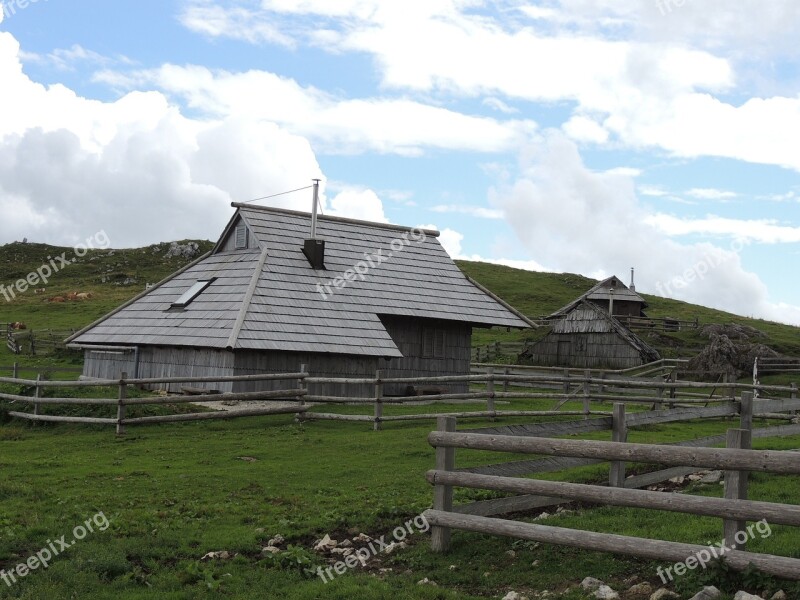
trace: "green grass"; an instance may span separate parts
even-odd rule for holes
[[[455,531],[452,550],[443,556],[430,552],[428,535],[415,535],[411,547],[381,559],[367,571],[356,569],[326,584],[303,569],[327,563],[309,550],[314,540],[330,532],[336,539],[362,532],[379,537],[431,506],[432,491],[423,474],[434,465],[434,452],[425,440],[434,422],[389,423],[377,434],[368,423],[318,422],[295,424],[289,415],[229,421],[130,427],[126,437],[116,438],[112,427],[32,425],[0,418],[0,569],[9,569],[100,511],[111,521],[108,529],[90,535],[53,560],[49,569],[36,571],[9,588],[0,582],[0,598],[228,598],[361,598],[422,599],[500,598],[512,589],[529,595],[545,589],[558,591],[564,600],[577,600],[589,597],[575,587],[586,576],[599,577],[621,591],[624,578],[634,575],[655,584],[657,563],[546,545]],[[92,252],[48,283],[48,296],[74,291],[91,291],[96,298],[84,303],[49,304],[31,293],[0,305],[0,321],[24,321],[35,329],[80,328],[184,264],[185,260],[163,258],[167,245],[142,249]],[[720,539],[721,521],[643,510],[586,507],[548,519],[548,524],[697,543]],[[594,281],[574,275],[541,274],[476,263],[459,263],[462,269],[532,317],[551,312],[590,288]],[[774,348],[800,355],[798,328],[750,320],[678,302],[648,297],[652,316],[748,323],[766,332]],[[714,419],[632,430],[631,441],[669,442],[722,433],[735,423]],[[716,570],[693,573],[676,582],[676,589],[687,599],[709,581],[731,592],[737,585],[757,592],[780,585],[756,574],[734,575]],[[12,243],[0,248],[0,284],[23,277],[59,249]],[[798,477],[753,476],[751,498],[795,503],[800,489]],[[752,549],[799,557],[797,533],[777,526],[770,538],[753,542]],[[16,357],[0,349],[0,366],[17,360],[30,367],[81,365],[80,355],[64,353],[46,357]],[[595,466],[547,475],[550,479],[592,482],[607,479],[607,467]],[[457,451],[458,467],[531,457]],[[385,407],[385,414],[477,410],[476,404],[417,407]],[[260,549],[277,533],[296,549],[272,559],[260,557]],[[682,332],[669,338],[676,355],[704,342],[693,332]],[[528,333],[478,330],[475,343],[532,335]],[[757,441],[758,448],[800,448],[800,437]],[[514,400],[497,408],[549,409],[554,402]],[[491,492],[457,489],[457,503],[499,496]],[[200,561],[207,552],[225,550],[236,556],[228,560]],[[324,411],[368,414],[369,408],[325,406]],[[720,495],[720,486],[693,487],[690,493]],[[789,597],[800,597],[798,585],[783,583]],[[485,420],[462,421],[460,428],[492,424]],[[128,277],[137,278],[136,285],[114,285]],[[70,415],[74,407],[46,409]],[[425,576],[439,585],[416,585]],[[788,383],[789,376],[777,376],[769,382]],[[113,398],[115,389],[92,391]],[[564,405],[564,410],[581,408],[579,401]],[[610,439],[606,431],[585,438]],[[531,422],[530,417],[502,421]]]

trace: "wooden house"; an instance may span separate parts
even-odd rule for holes
[[[472,327],[500,326],[525,329],[533,324],[523,315],[468,279],[449,257],[437,239],[439,233],[384,224],[233,203],[236,210],[213,250],[68,339],[68,344],[85,350],[84,377],[117,378],[122,371],[134,377],[220,376],[296,372],[305,364],[311,376],[373,377],[380,368],[386,377],[469,375]],[[347,386],[334,384],[311,387],[311,394],[372,396],[375,386]],[[233,392],[277,388],[268,382],[211,383],[206,387]],[[405,386],[384,386],[386,394],[404,394]],[[453,384],[450,391],[465,391],[467,384]]]
[[[545,337],[528,348],[520,358],[522,362],[536,365],[578,368],[602,368],[621,369],[648,363],[660,359],[659,353],[623,324],[624,320],[631,317],[646,317],[643,311],[647,305],[643,298],[623,284],[614,276],[599,283],[584,294],[548,317],[552,329]]]

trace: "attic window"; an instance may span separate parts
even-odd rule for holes
[[[184,308],[188,305],[213,282],[217,278],[209,278],[211,279],[198,280],[174,302],[171,305],[172,308]]]
[[[235,249],[244,249],[248,248],[248,228],[244,225],[240,225],[235,228]]]

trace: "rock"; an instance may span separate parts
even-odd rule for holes
[[[340,546],[338,547],[349,548],[353,546],[353,545],[352,541],[348,540],[350,539],[346,539],[344,540],[338,544]]]
[[[186,259],[190,259],[195,257],[200,253],[199,246],[196,242],[189,242],[186,244],[179,244],[176,242],[172,242],[164,257],[167,258],[180,257]]]
[[[703,476],[696,474],[690,474],[689,476],[688,474],[688,479],[693,482],[697,482],[702,480]]]
[[[449,570],[452,571],[454,571],[458,569],[457,565],[453,564],[449,566]]]
[[[213,551],[209,552],[202,557],[201,560],[228,560],[233,556],[227,551]]]
[[[437,584],[433,581],[426,577],[425,578],[417,582],[417,585],[428,585],[437,586]]]
[[[501,599],[504,600],[521,600],[522,596],[518,593],[514,591],[510,591]]]
[[[280,549],[279,548],[275,546],[270,544],[262,549],[261,554],[262,556],[266,556],[279,553]]]
[[[669,482],[676,484],[683,484],[686,477],[682,476],[678,476],[678,477],[671,478],[670,477]]]
[[[689,600],[714,600],[718,599],[721,595],[720,590],[713,586],[707,586]]]
[[[510,557],[511,558],[515,558],[516,556],[516,552],[513,550],[508,550],[510,551],[506,551],[506,555]]]
[[[372,541],[371,537],[363,533],[361,533],[354,537],[352,541],[355,542],[364,543],[368,543]]]
[[[719,483],[722,479],[723,475],[722,471],[716,470],[717,471],[712,471],[707,474],[703,476],[700,482],[706,484],[712,484]]]
[[[601,585],[594,593],[594,597],[599,600],[617,600],[620,598],[619,594],[607,585]]]
[[[781,590],[780,590],[774,594],[771,598],[770,600],[787,600],[787,596],[785,592]]]
[[[540,561],[538,560],[534,560],[531,564],[532,567],[538,567],[540,563]]]
[[[655,592],[651,595],[649,600],[674,600],[679,599],[679,595],[665,588],[660,588]]]
[[[550,513],[544,512],[539,515],[532,520],[536,521],[543,520],[550,518],[552,516]]]
[[[633,585],[638,581],[639,581],[639,577],[637,575],[633,575],[623,580],[624,585],[628,586],[632,586]]]
[[[635,598],[649,598],[653,591],[651,584],[647,582],[642,582],[631,586],[626,594]]]
[[[392,542],[383,549],[382,552],[388,555],[393,553],[394,551],[399,549],[406,548],[407,546],[406,542]]]
[[[325,552],[331,550],[337,546],[337,542],[331,538],[327,533],[323,538],[314,545],[314,550],[318,552]]]
[[[285,542],[285,538],[281,535],[276,535],[276,536],[269,540],[268,545],[273,546],[279,546]]]
[[[586,577],[581,583],[581,588],[585,590],[592,591],[596,590],[605,584],[601,580],[591,577]]]
[[[738,591],[735,595],[733,600],[764,600],[762,597],[755,595],[750,594],[744,591]]]

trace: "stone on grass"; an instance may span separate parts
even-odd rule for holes
[[[423,579],[418,581],[416,585],[426,585],[437,586],[437,584],[433,581],[426,577]]]
[[[648,582],[641,582],[630,587],[626,595],[635,598],[649,598],[653,591],[651,584]]]
[[[337,542],[331,538],[327,533],[325,536],[314,545],[314,550],[318,552],[323,552],[331,550],[337,546]]]
[[[598,579],[591,577],[586,577],[580,584],[582,589],[590,591],[594,591],[604,584],[604,582]]]
[[[734,600],[765,600],[760,596],[754,595],[744,591],[739,591],[734,595]]]
[[[279,553],[280,549],[277,547],[273,545],[268,545],[262,549],[261,554],[262,556],[266,556]]]
[[[717,600],[721,595],[721,591],[713,586],[707,586],[690,599],[692,600]]]
[[[268,545],[271,546],[279,546],[285,542],[284,536],[280,535],[276,535],[276,536],[269,540]]]
[[[620,597],[619,594],[607,585],[602,585],[594,591],[594,597],[598,600],[619,600]]]
[[[780,590],[774,594],[771,598],[770,600],[787,600],[787,596],[785,592],[782,590]]]
[[[679,595],[665,588],[660,588],[651,595],[649,600],[675,600],[679,598]]]

